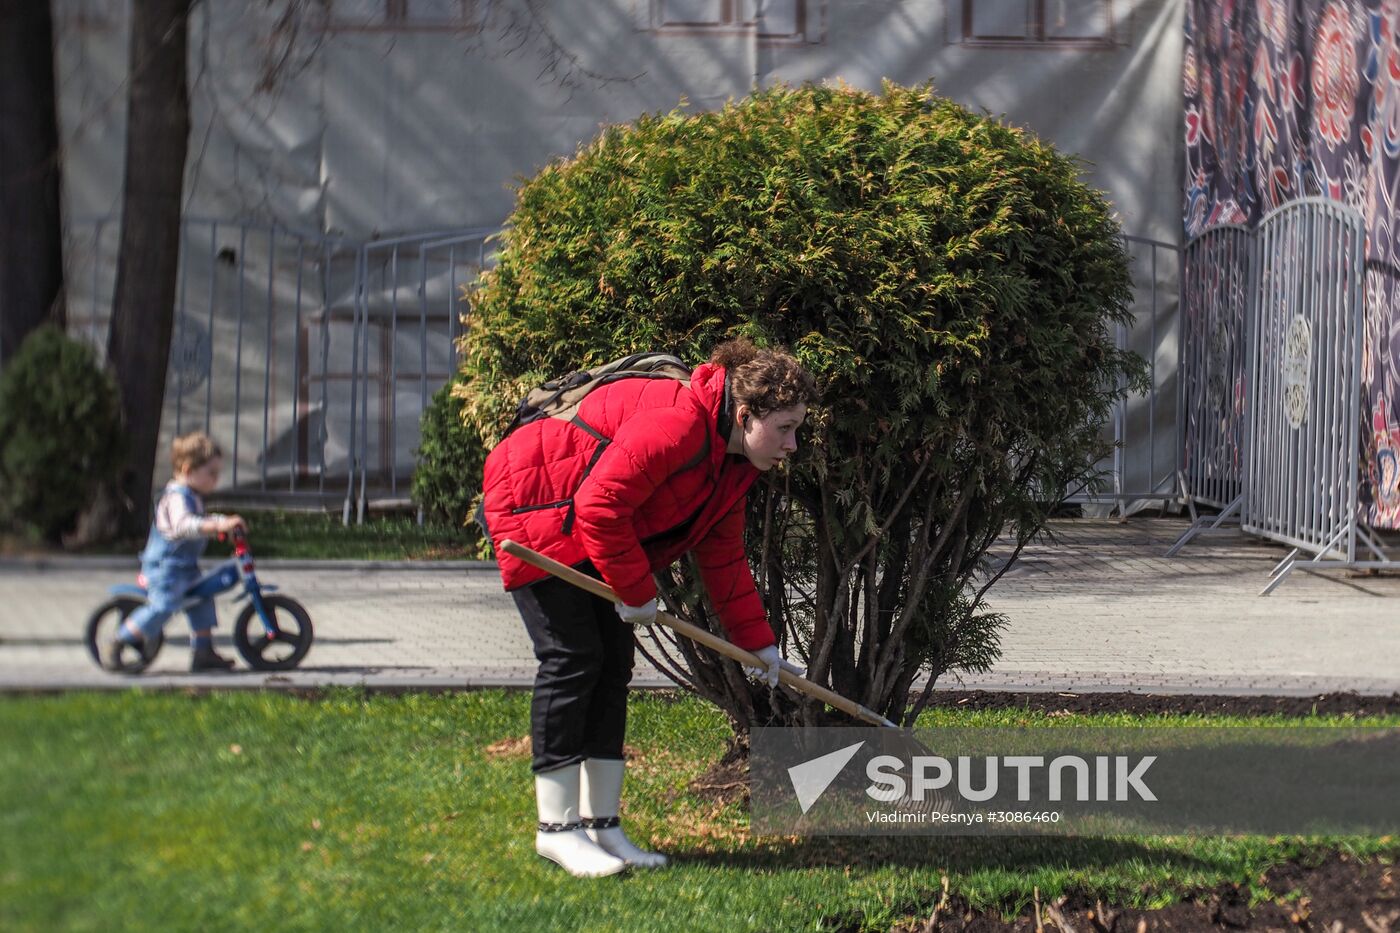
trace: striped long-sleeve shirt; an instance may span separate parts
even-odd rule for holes
[[[190,496],[196,508],[191,512],[186,498],[181,492],[179,487],[172,483],[166,486],[156,507],[155,525],[159,533],[168,540],[186,540],[205,536],[200,527],[205,518],[221,518],[221,515],[214,514],[206,515],[203,510],[203,499],[191,491]]]

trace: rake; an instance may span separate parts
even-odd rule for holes
[[[780,682],[866,723],[899,733],[894,741],[911,755],[933,754],[928,748],[894,722],[868,708],[805,678],[780,668],[779,677]],[[615,603],[619,601],[613,590],[601,581],[506,538],[499,548],[510,555],[594,595]],[[762,669],[765,665],[757,656],[714,634],[659,610],[655,621],[745,666]],[[899,803],[906,808],[946,812],[952,805],[947,795],[936,793],[920,801],[906,794]]]
[[[508,539],[501,542],[501,549],[512,556],[599,597],[615,603],[620,601],[613,590],[601,581]],[[902,731],[898,725],[870,709],[805,678],[780,669],[779,678],[780,682],[868,724]],[[712,633],[659,610],[655,620],[693,641],[748,667],[763,669],[766,665],[755,655]]]

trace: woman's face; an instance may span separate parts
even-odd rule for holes
[[[740,425],[743,429],[742,448],[744,454],[756,468],[762,471],[768,471],[797,450],[796,432],[804,421],[807,413],[807,406],[800,403],[796,406],[771,412],[760,418],[748,414],[740,407]]]

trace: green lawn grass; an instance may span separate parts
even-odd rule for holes
[[[420,527],[414,518],[402,515],[374,515],[361,524],[342,525],[339,514],[300,511],[235,509],[227,506],[211,510],[240,513],[249,524],[249,539],[256,558],[390,560],[467,560],[482,557],[479,531],[474,526],[456,527],[440,523],[426,523]],[[145,535],[136,538],[75,549],[74,553],[93,555],[120,555],[135,558],[145,544]],[[55,551],[39,543],[0,533],[0,556],[38,556]],[[212,540],[206,554],[213,559],[228,555],[231,549],[229,543]]]
[[[342,525],[339,513],[239,510],[248,523],[249,540],[256,558],[390,560],[477,559],[479,535],[475,526],[456,528],[441,524],[426,523],[420,527],[414,518],[399,515],[370,517],[362,524]],[[212,558],[230,552],[227,542],[212,541],[208,553]]]
[[[1124,904],[1151,906],[1224,882],[1248,883],[1274,862],[1331,847],[1363,854],[1398,854],[1391,839],[1264,839],[752,838],[741,806],[709,804],[686,788],[722,751],[729,732],[719,712],[695,700],[640,694],[632,700],[628,744],[636,751],[623,810],[634,836],[672,854],[673,868],[591,881],[572,879],[533,853],[534,811],[528,760],[519,750],[487,751],[528,731],[528,694],[499,692],[373,696],[342,690],[313,700],[277,693],[176,694],[131,692],[0,699],[0,930],[216,929],[816,930],[844,924],[882,930],[932,903],[946,874],[953,890],[978,906],[1017,909],[1039,888],[1043,899],[1074,889]],[[936,711],[920,725],[1231,724],[1240,720],[1046,716],[1029,713]],[[1394,720],[1316,719],[1308,723],[1400,724]]]

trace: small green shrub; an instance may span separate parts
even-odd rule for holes
[[[470,521],[476,498],[480,492],[486,451],[476,431],[464,425],[462,419],[462,400],[454,394],[455,378],[436,393],[421,419],[421,437],[411,494],[415,504],[423,509],[426,518],[460,528]]]
[[[52,326],[44,326],[30,334],[0,375],[0,523],[24,535],[57,544],[89,504],[100,484],[114,476],[123,458],[125,437],[122,429],[117,385],[101,367],[91,349]]]

